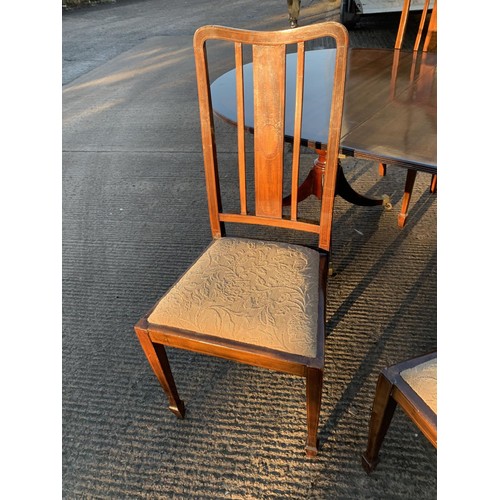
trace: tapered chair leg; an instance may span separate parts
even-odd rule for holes
[[[367,448],[362,457],[362,463],[365,470],[369,473],[373,471],[378,463],[378,455],[383,441],[393,416],[397,404],[391,395],[393,384],[381,373],[378,380],[369,427],[368,442]]]
[[[322,394],[323,376],[323,371],[319,369],[308,368],[306,378],[306,391],[307,413],[307,430],[308,432],[306,446],[305,450],[308,457],[313,457],[317,455],[318,451],[318,440],[317,436],[319,423],[320,411]]]
[[[173,376],[170,367],[165,349],[163,345],[154,343],[150,340],[148,332],[136,327],[135,330],[145,354],[155,374],[169,399],[169,409],[179,418],[184,418],[185,414],[185,409],[183,401],[179,397]]]
[[[401,206],[401,210],[398,219],[398,223],[399,227],[404,227],[408,213],[408,210],[413,189],[417,173],[417,170],[408,169],[407,174],[402,202]]]

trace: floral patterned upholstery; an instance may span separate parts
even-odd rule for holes
[[[401,376],[429,407],[437,414],[437,357],[426,362],[401,372]]]
[[[296,245],[238,238],[225,237],[214,241],[202,255],[160,301],[148,317],[148,323],[183,329],[308,357],[316,356],[317,346],[319,267],[319,253],[312,249]]]

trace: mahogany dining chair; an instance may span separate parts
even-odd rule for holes
[[[185,408],[176,387],[165,348],[177,348],[236,361],[306,378],[307,437],[305,450],[309,457],[318,453],[317,439],[323,383],[325,323],[325,302],[329,254],[347,61],[348,33],[344,26],[333,21],[319,24],[281,31],[260,32],[216,26],[201,27],[194,33],[194,51],[198,90],[205,175],[212,242],[182,276],[135,325],[135,330],[146,357],[168,398],[170,410],[179,418],[184,418]],[[297,51],[298,62],[296,76],[295,137],[300,137],[304,75],[305,41],[329,36],[335,41],[337,52],[329,122],[328,149],[321,203],[317,221],[304,220],[299,214],[297,198],[299,179],[300,141],[294,141],[289,177],[284,176],[285,59],[287,47]],[[221,41],[234,45],[238,123],[235,131],[238,154],[234,156],[234,164],[228,165],[228,154],[217,155],[211,98],[207,43],[216,50]],[[256,228],[275,227],[292,232],[310,232],[318,243],[312,247],[293,242],[226,236],[225,223],[237,223]],[[244,106],[243,53],[250,45],[253,57],[254,132],[252,141],[245,141]],[[238,207],[233,212],[223,208],[223,184],[219,178],[219,168],[223,164],[238,173],[239,186],[232,186]],[[291,177],[291,208],[283,209],[284,179]]]

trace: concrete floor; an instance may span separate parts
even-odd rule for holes
[[[374,196],[390,194],[394,210],[352,206],[338,198],[333,221],[333,260],[336,272],[328,284],[326,367],[320,428],[321,451],[316,459],[308,460],[302,451],[305,438],[305,386],[301,379],[181,351],[169,352],[179,391],[187,406],[187,418],[180,422],[167,410],[167,403],[134,335],[133,325],[210,241],[205,195],[196,92],[191,44],[194,30],[205,23],[267,29],[287,27],[286,1],[252,2],[245,0],[202,0],[193,3],[182,0],[127,0],[63,12],[63,497],[69,499],[92,498],[168,498],[425,499],[436,498],[437,470],[436,451],[399,409],[386,438],[377,470],[367,477],[359,460],[366,443],[367,429],[378,372],[382,367],[436,348],[436,196],[428,193],[430,175],[418,175],[406,228],[396,226],[406,172],[394,167],[381,179],[373,162],[344,160],[347,178],[358,191]],[[352,46],[391,47],[397,28],[397,16],[366,16],[351,34]],[[301,25],[338,18],[338,8],[327,0],[302,1]],[[233,130],[228,124],[216,123],[229,161],[235,152],[223,141]],[[318,206],[311,198],[302,204],[313,215]]]

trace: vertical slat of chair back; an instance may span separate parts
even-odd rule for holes
[[[333,21],[289,30],[269,32],[260,32],[213,26],[206,26],[197,30],[194,37],[194,48],[200,106],[200,117],[212,237],[220,237],[223,232],[222,227],[223,222],[233,222],[274,226],[315,233],[319,235],[319,247],[329,250],[342,116],[347,62],[348,34],[344,26]],[[304,75],[304,41],[330,36],[336,43],[336,58],[328,139],[328,148],[319,225],[298,220],[297,194],[300,148],[300,140],[294,141],[292,158],[291,219],[283,218],[283,191],[286,54],[286,44],[297,44],[297,67],[295,103],[294,136],[300,137]],[[240,189],[240,213],[226,213],[222,211],[218,177],[212,106],[205,44],[207,40],[225,40],[234,42],[235,46],[238,154],[238,165]],[[244,97],[248,90],[243,88],[242,44],[253,45],[254,125],[255,215],[250,215],[247,210],[246,173],[244,129]]]
[[[297,46],[297,66],[296,83],[295,112],[294,137],[301,137],[302,118],[303,106],[304,66],[304,60],[305,56],[304,49],[304,42],[299,42]],[[299,173],[300,151],[300,141],[295,140],[293,146],[292,169],[291,203],[291,220],[296,222],[298,214],[298,189]]]
[[[242,44],[236,41],[235,46],[235,65],[236,85],[237,107],[237,124],[238,146],[238,166],[239,174],[240,196],[240,212],[243,216],[247,214],[246,172],[246,159],[245,136],[245,129],[244,125],[245,121],[244,102],[244,90],[243,67]]]
[[[257,216],[277,218],[282,218],[283,182],[284,136],[285,94],[285,45],[253,45],[254,123],[255,198],[255,212]]]

